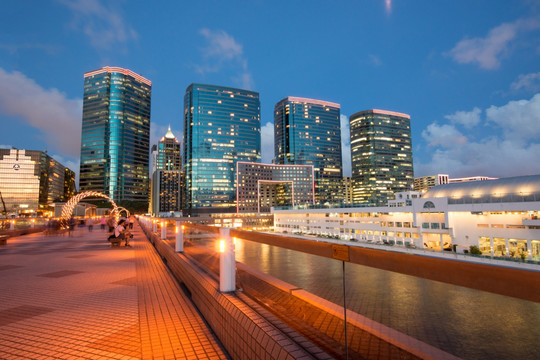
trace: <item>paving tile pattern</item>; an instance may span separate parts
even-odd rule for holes
[[[111,248],[106,241],[107,233],[98,229],[91,232],[79,227],[69,236],[65,234],[52,235],[34,234],[10,238],[7,244],[0,247],[0,353],[0,359],[227,359],[227,355],[194,307],[137,226],[131,248]]]

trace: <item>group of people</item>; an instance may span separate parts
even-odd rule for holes
[[[107,221],[107,225],[109,226],[109,232],[113,233],[109,238],[109,242],[114,238],[118,239],[125,242],[125,246],[130,247],[131,245],[129,244],[130,240],[133,236],[129,230],[133,228],[134,216],[132,215],[128,218],[121,218],[115,226],[115,221],[114,217],[110,217]]]

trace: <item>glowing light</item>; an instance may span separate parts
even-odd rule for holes
[[[386,12],[389,13],[391,12],[392,2],[391,0],[385,0],[385,4]]]
[[[218,250],[220,253],[224,253],[225,251],[225,240],[219,240],[219,250]]]

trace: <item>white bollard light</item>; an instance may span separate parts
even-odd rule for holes
[[[15,220],[11,220],[13,221],[10,221],[10,230],[14,230],[15,228]]]
[[[152,233],[158,232],[157,231],[157,224],[156,220],[152,220]]]
[[[181,221],[176,221],[176,249],[175,247],[176,252],[183,252],[184,241],[183,230],[183,226]]]
[[[234,247],[229,228],[220,228],[219,248],[220,256],[220,292],[232,292],[236,290],[235,281],[235,258]]]

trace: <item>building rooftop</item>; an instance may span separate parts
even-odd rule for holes
[[[425,198],[452,197],[479,197],[488,195],[493,196],[502,196],[508,194],[520,194],[524,196],[540,192],[540,175],[523,176],[503,178],[495,180],[490,180],[463,182],[445,184],[436,186],[427,191],[423,196]]]

